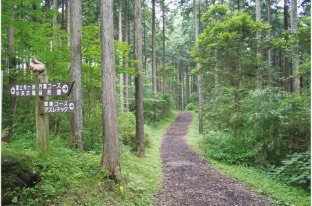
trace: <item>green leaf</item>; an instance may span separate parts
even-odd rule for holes
[[[18,198],[16,196],[12,199],[12,203],[18,203]]]

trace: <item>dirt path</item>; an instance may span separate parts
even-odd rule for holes
[[[164,176],[162,189],[154,195],[157,201],[156,205],[167,206],[183,205],[202,206],[213,206],[217,205],[224,206],[252,206],[250,205],[261,206],[269,205],[263,198],[252,191],[241,183],[222,174],[209,165],[193,151],[187,146],[187,134],[188,128],[193,118],[191,113],[185,112],[181,112],[174,123],[169,128],[163,138],[161,149],[161,155],[163,171]]]

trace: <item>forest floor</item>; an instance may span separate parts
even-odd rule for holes
[[[163,175],[164,175],[162,189],[154,194],[156,201],[156,205],[161,206],[190,205],[203,206],[218,205],[226,206],[245,205],[243,206],[259,205],[263,206],[270,205],[265,199],[238,181],[226,176],[215,169],[211,166],[196,153],[190,149],[187,143],[187,138],[188,128],[193,118],[192,113],[186,112],[180,112],[176,120],[168,129],[166,133],[163,137],[161,148],[161,156]]]

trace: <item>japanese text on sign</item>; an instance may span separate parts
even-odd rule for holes
[[[57,82],[59,83],[47,83],[31,84],[27,84],[11,85],[10,88],[10,94],[13,96],[68,96],[70,92],[73,85],[73,82],[61,83]]]
[[[40,112],[41,114],[48,113],[53,113],[70,112],[74,112],[76,107],[76,101],[66,100],[57,100],[53,101],[43,101],[41,107]]]

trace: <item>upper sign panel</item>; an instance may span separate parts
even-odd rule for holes
[[[63,96],[68,96],[70,93],[74,82],[67,82],[63,83],[57,82],[55,83],[48,83],[28,84],[23,84],[11,85],[10,87],[10,91],[9,91],[12,96]]]

